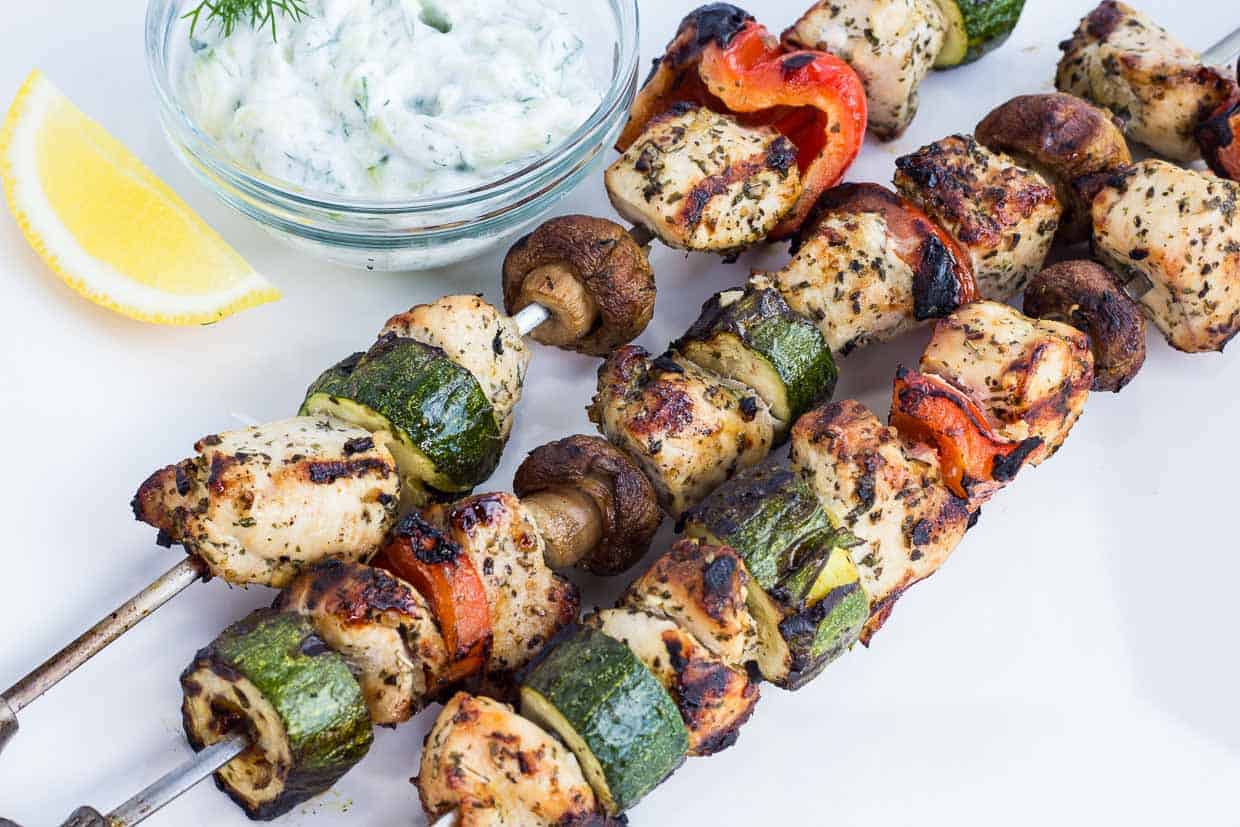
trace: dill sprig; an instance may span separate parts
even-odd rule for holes
[[[277,40],[276,17],[282,14],[297,22],[306,13],[305,0],[202,0],[196,7],[184,14],[182,18],[191,20],[190,33],[192,37],[200,22],[215,23],[220,29],[224,37],[230,36],[241,19],[247,19],[252,28],[257,29],[270,26],[273,41]]]

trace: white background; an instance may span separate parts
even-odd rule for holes
[[[763,701],[735,747],[714,758],[692,760],[630,815],[634,824],[1179,824],[1240,824],[1240,690],[1234,584],[1240,576],[1235,479],[1240,398],[1240,354],[1187,356],[1171,351],[1152,329],[1146,370],[1121,395],[1096,394],[1060,455],[1011,486],[990,505],[943,572],[907,594],[871,650],[857,649],[799,693],[764,688]],[[366,345],[388,315],[444,293],[481,291],[497,302],[497,255],[441,273],[384,275],[338,270],[286,250],[212,200],[178,164],[162,140],[144,67],[141,0],[6,2],[0,20],[0,96],[7,100],[36,65],[144,159],[285,292],[284,300],[198,330],[138,325],[78,299],[38,261],[7,216],[0,218],[0,429],[4,470],[0,480],[0,688],[178,559],[130,516],[129,499],[148,471],[185,456],[196,437],[234,426],[233,413],[274,420],[294,413],[306,385],[325,366]],[[23,731],[0,759],[0,813],[29,827],[56,824],[81,802],[108,809],[189,753],[180,731],[177,675],[196,650],[227,624],[273,596],[216,582],[192,589],[22,714]],[[923,87],[923,110],[903,141],[867,145],[850,178],[889,182],[895,156],[953,131],[969,131],[983,113],[1013,94],[1049,89],[1059,41],[1070,33],[1089,0],[1033,0],[1010,43],[975,66],[933,76]],[[429,715],[397,731],[381,730],[370,756],[330,793],[284,818],[285,825],[421,825],[413,776]],[[512,442],[492,485],[502,489],[526,451],[553,438],[591,430],[583,411],[592,390],[596,361],[538,347]],[[659,295],[656,319],[640,342],[656,350],[682,330],[710,292],[741,282],[751,265],[777,266],[785,253],[771,249],[732,265],[655,248]],[[839,396],[857,396],[884,416],[895,365],[915,361],[925,333],[845,359]],[[1145,7],[1195,47],[1207,46],[1240,21],[1224,2],[1142,0]],[[242,813],[206,783],[149,822],[154,825],[244,825]],[[643,2],[643,62],[659,53],[689,2]],[[802,10],[800,0],[766,0],[752,8],[772,30],[781,30]],[[563,204],[563,209],[612,215],[596,179]],[[620,584],[587,586],[587,603],[608,602]]]

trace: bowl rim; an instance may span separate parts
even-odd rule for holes
[[[618,108],[626,109],[637,73],[639,58],[639,13],[637,0],[604,0],[614,11],[618,30],[613,52],[611,81],[598,106],[580,126],[551,151],[503,177],[462,189],[401,200],[337,195],[298,188],[239,164],[218,142],[199,127],[178,102],[174,92],[168,42],[180,18],[178,5],[182,0],[149,0],[146,11],[145,40],[147,69],[157,94],[162,121],[171,136],[194,161],[237,189],[259,199],[309,209],[364,216],[436,213],[514,197],[519,204],[528,200],[528,188],[536,184],[539,191],[552,184],[563,166],[575,167],[582,154],[593,156],[597,150],[593,145],[600,135],[606,135],[614,124]]]

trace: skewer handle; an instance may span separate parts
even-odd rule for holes
[[[16,683],[0,696],[0,752],[18,730],[17,714],[23,709],[127,631],[132,628],[190,585],[200,580],[205,574],[205,565],[198,558],[187,557],[140,592]]]
[[[1229,66],[1235,62],[1240,53],[1240,28],[1237,28],[1203,53],[1202,58],[1204,63],[1208,65],[1222,65]]]

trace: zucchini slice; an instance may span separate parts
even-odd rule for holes
[[[685,516],[680,527],[688,535],[709,543],[732,546],[741,557],[755,582],[748,590],[747,607],[757,626],[756,662],[763,677],[785,689],[799,689],[855,642],[868,616],[869,605],[857,570],[846,548],[855,542],[847,532],[837,528],[807,484],[795,472],[769,463],[741,472]]]
[[[783,435],[801,414],[832,395],[838,374],[831,352],[816,325],[791,309],[776,288],[750,286],[716,293],[703,306],[700,317],[673,347],[697,365],[752,388],[767,404],[778,423],[778,432]]]
[[[711,545],[732,547],[740,554],[751,577],[765,590],[774,589],[788,572],[794,568],[804,548],[817,548],[833,531],[832,522],[807,484],[793,470],[768,462],[741,471],[681,518],[679,529],[688,537],[700,539]]]
[[[492,475],[504,445],[492,406],[474,376],[447,357],[441,349],[387,333],[368,352],[355,354],[324,372],[309,388],[300,411],[304,415],[329,415],[374,432],[386,432],[391,435],[388,446],[397,461],[402,483],[402,511],[424,505],[437,497],[436,492],[465,493]]]
[[[366,755],[374,737],[362,690],[343,658],[329,649],[305,617],[263,608],[231,626],[199,653],[181,676],[183,724],[190,744],[198,751],[242,727],[248,731],[254,745],[216,772],[217,784],[255,820],[271,820],[326,790]]]
[[[628,646],[666,688],[677,705],[689,735],[688,754],[692,756],[712,755],[734,744],[740,728],[749,718],[759,696],[756,678],[751,679],[746,671],[732,667],[710,652],[692,635],[673,622],[636,609],[617,608],[603,610],[587,618],[586,623]]]
[[[582,628],[568,636],[526,675],[520,688],[521,714],[559,737],[573,751],[604,810],[613,816],[631,807],[680,766],[686,755],[690,738],[675,703],[658,679],[628,647],[596,629]]]
[[[946,69],[976,61],[1006,41],[1017,24],[1023,11],[1025,0],[937,0],[947,27],[943,45],[935,63],[935,68]]]

